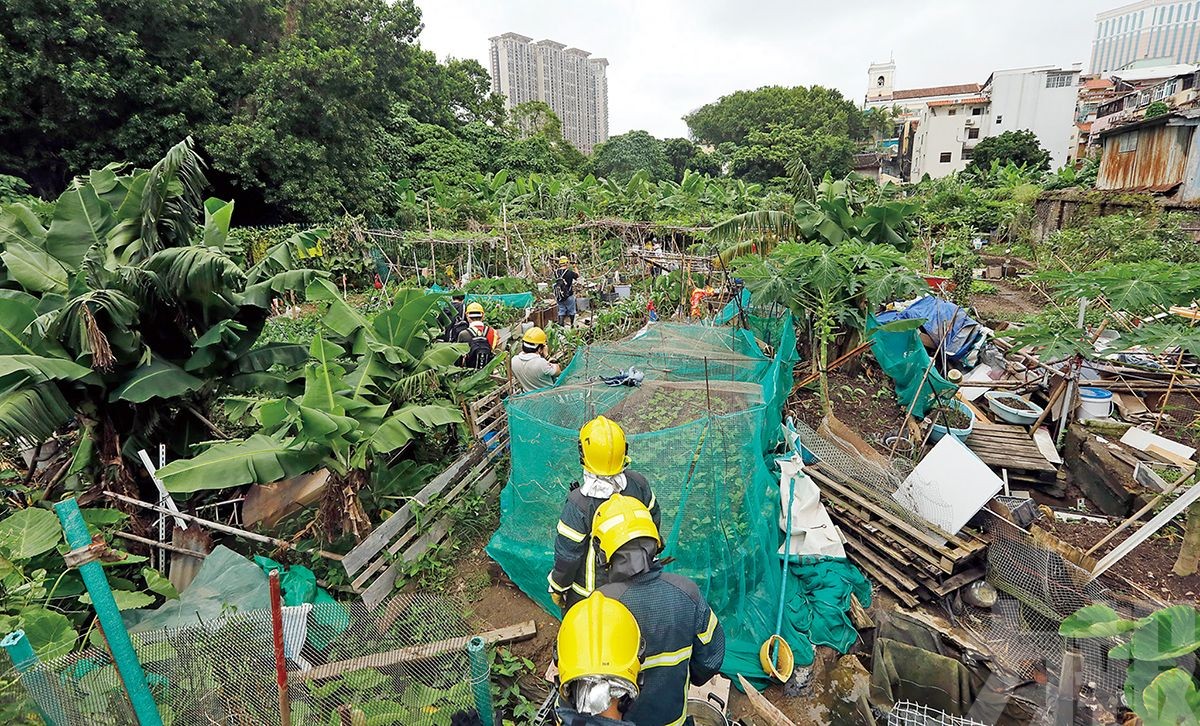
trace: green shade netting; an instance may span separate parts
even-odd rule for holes
[[[873,315],[868,318],[867,331],[872,344],[872,351],[882,370],[894,381],[899,404],[907,411],[916,396],[918,400],[911,412],[919,419],[924,417],[933,404],[936,396],[942,392],[954,390],[956,386],[947,380],[935,369],[930,368],[931,358],[921,341],[917,329],[892,332],[881,329]]]
[[[315,574],[311,569],[301,565],[285,566],[265,556],[255,556],[253,560],[265,574],[277,569],[280,573],[280,586],[282,605],[293,606],[309,603],[318,606],[326,606],[337,602],[326,590],[318,586]],[[343,607],[316,607],[310,612],[307,639],[314,648],[323,649],[345,631],[350,625],[349,612]]]
[[[751,305],[751,292],[743,288],[737,297],[728,301],[712,320],[713,324],[718,326],[730,323],[738,324],[739,312],[744,316],[745,323],[750,332],[761,341],[772,347],[776,347],[782,339],[784,334],[782,328],[785,320],[783,307],[778,305],[762,306]],[[791,318],[786,318],[788,325]]]
[[[531,292],[523,293],[499,294],[482,294],[468,293],[464,295],[467,303],[474,301],[484,302],[489,301],[509,307],[518,308],[528,308],[533,306],[536,296]],[[452,291],[435,284],[427,289],[429,293],[448,293]]]
[[[774,632],[781,582],[779,473],[769,465],[781,438],[781,411],[792,384],[792,369],[798,358],[790,312],[778,322],[780,337],[774,358],[765,356],[749,331],[709,325],[653,324],[626,341],[580,348],[555,386],[510,398],[506,403],[511,437],[511,475],[501,495],[501,523],[487,550],[526,594],[557,616],[546,589],[556,524],[571,483],[579,478],[578,428],[601,413],[620,422],[627,431],[632,468],[647,475],[662,510],[663,557],[677,558],[666,569],[694,579],[724,625],[728,642],[723,672],[766,683],[758,658],[759,646]],[[792,644],[798,664],[812,663],[812,642],[829,643],[844,650],[851,632],[843,618],[850,591],[870,600],[861,575],[844,561],[794,564],[782,635]],[[596,379],[634,366],[646,374],[641,388],[609,387]]]

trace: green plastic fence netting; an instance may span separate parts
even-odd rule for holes
[[[944,391],[952,390],[956,387],[947,380],[935,369],[930,368],[931,358],[922,343],[916,329],[891,332],[881,328],[873,315],[868,318],[868,333],[872,343],[872,351],[881,368],[895,383],[898,402],[907,411],[916,396],[918,400],[911,411],[917,419],[923,418],[934,402],[936,396]]]
[[[728,640],[724,672],[764,678],[758,658],[758,647],[774,632],[781,578],[778,473],[768,465],[780,437],[781,410],[792,385],[792,368],[797,359],[791,315],[784,312],[775,357],[767,357],[748,330],[707,325],[655,324],[623,342],[590,346],[578,350],[556,386],[509,399],[507,406],[511,436],[511,478],[501,494],[501,523],[487,550],[520,588],[552,614],[559,614],[546,593],[556,523],[571,482],[579,478],[578,429],[595,415],[604,414],[620,422],[628,433],[632,468],[647,475],[661,507],[665,555],[677,558],[667,569],[694,579],[724,624]],[[790,642],[799,664],[811,663],[813,608],[794,605],[789,597],[782,635]],[[632,366],[644,372],[646,381],[638,388],[605,386],[597,377],[613,375]],[[799,572],[787,589],[800,596]],[[821,640],[837,639],[836,634],[822,633]]]
[[[531,292],[523,293],[499,294],[479,294],[469,293],[465,295],[465,302],[480,301],[491,301],[508,307],[519,308],[528,308],[533,306],[536,296]],[[447,293],[452,291],[435,284],[427,289],[431,293]]]
[[[777,305],[759,306],[751,303],[751,292],[743,287],[737,297],[730,300],[713,318],[713,324],[718,326],[730,323],[739,324],[739,319],[744,319],[746,326],[755,337],[772,348],[777,347],[784,334],[782,328],[785,319],[783,315],[784,310],[783,306]],[[789,325],[791,318],[787,318]]]

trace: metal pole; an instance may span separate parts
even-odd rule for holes
[[[490,665],[484,639],[476,635],[468,642],[467,649],[470,665],[471,683],[477,709],[482,726],[494,726],[495,718],[490,686]]]
[[[45,673],[38,668],[40,662],[33,650],[23,630],[18,629],[0,640],[0,647],[4,648],[21,678],[22,683],[25,687],[39,714],[47,726],[58,726],[67,722],[60,703]]]
[[[121,679],[129,697],[140,726],[162,726],[162,721],[147,682],[145,674],[138,659],[100,562],[94,558],[77,566],[89,594]],[[93,542],[75,498],[56,503],[54,507],[64,531],[67,544],[73,551],[85,551]]]
[[[288,681],[287,664],[284,649],[284,641],[281,598],[279,573],[277,569],[272,569],[269,574],[269,581],[272,629],[274,648],[274,656],[281,726],[291,726],[290,705],[288,691]]]

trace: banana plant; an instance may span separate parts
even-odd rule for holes
[[[168,490],[181,493],[270,482],[325,466],[335,475],[312,528],[330,538],[343,533],[361,538],[371,525],[357,494],[370,480],[371,472],[390,468],[420,436],[464,421],[451,399],[456,360],[465,353],[465,345],[436,343],[439,295],[408,289],[399,290],[390,307],[370,321],[346,302],[329,280],[317,279],[308,289],[308,299],[328,305],[321,332],[315,337],[304,362],[302,392],[291,396],[228,397],[224,403],[231,419],[258,425],[259,431],[246,439],[215,444],[190,459],[173,461],[158,472]]]
[[[276,294],[295,284],[306,284],[316,273],[291,268],[297,251],[319,242],[321,231],[306,232],[270,249],[264,259],[247,270],[227,241],[234,204],[200,197],[204,184],[201,162],[188,138],[147,171],[115,163],[76,178],[53,205],[48,227],[28,207],[13,203],[0,211],[0,438],[33,447],[56,435],[70,445],[64,462],[44,468],[50,484],[76,474],[84,482],[130,481],[125,463],[136,450],[166,439],[176,448],[210,435],[201,408],[220,382],[263,373],[275,365],[293,363],[300,352],[286,346],[268,346],[251,353]]]
[[[828,173],[816,188],[814,198],[798,197],[791,211],[757,210],[736,215],[714,226],[709,233],[709,240],[729,245],[721,252],[720,259],[724,264],[754,248],[765,254],[778,243],[788,241],[805,241],[836,245],[849,240],[888,245],[905,252],[912,246],[907,236],[911,230],[910,218],[918,211],[915,204],[902,201],[882,201],[866,204],[848,179],[834,180]]]

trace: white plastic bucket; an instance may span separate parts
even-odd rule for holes
[[[1079,393],[1080,399],[1079,414],[1081,419],[1102,419],[1111,416],[1113,405],[1113,396],[1111,392],[1104,389],[1093,387],[1081,387]]]

